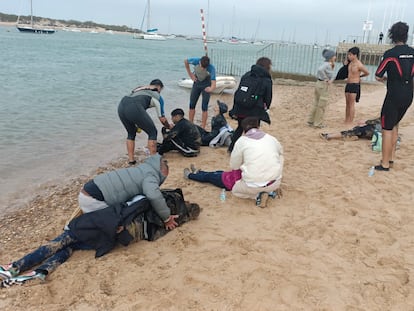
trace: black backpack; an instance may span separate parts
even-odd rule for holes
[[[237,105],[243,108],[251,109],[251,108],[255,107],[257,103],[259,98],[263,94],[260,94],[261,86],[262,79],[254,73],[250,71],[243,75],[240,82],[238,87],[234,95],[234,105]]]

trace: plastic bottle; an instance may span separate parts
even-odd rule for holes
[[[368,174],[369,177],[372,177],[374,175],[375,171],[375,167],[373,166],[372,166],[369,171]]]
[[[226,190],[224,189],[223,188],[220,194],[220,199],[223,203],[226,199]]]

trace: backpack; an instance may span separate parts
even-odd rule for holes
[[[381,131],[375,130],[372,137],[371,144],[372,151],[377,152],[381,152],[382,150],[382,135]]]
[[[260,95],[260,90],[262,79],[252,72],[251,71],[242,76],[242,77],[238,87],[234,95],[234,104],[244,108],[250,109],[256,106]]]

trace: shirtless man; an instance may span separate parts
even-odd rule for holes
[[[348,124],[352,123],[355,115],[355,102],[359,102],[360,94],[360,79],[369,75],[369,72],[359,59],[359,52],[360,52],[358,47],[352,47],[348,52],[347,57],[349,62],[348,69],[348,74],[347,83],[345,89],[346,108],[345,123]]]

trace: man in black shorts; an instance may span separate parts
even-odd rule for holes
[[[407,24],[402,22],[397,22],[390,28],[388,36],[395,45],[393,48],[385,52],[375,74],[377,80],[383,82],[387,81],[387,93],[381,111],[382,139],[382,159],[380,164],[375,166],[375,170],[388,171],[394,162],[396,146],[398,137],[398,125],[412,102],[413,98],[414,57],[414,49],[407,45],[408,33],[409,28]],[[388,75],[384,76],[385,72]]]

